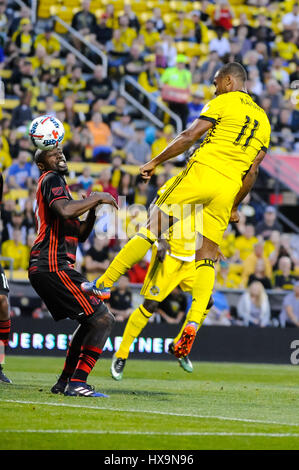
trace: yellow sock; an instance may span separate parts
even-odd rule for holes
[[[142,227],[138,233],[128,242],[116,256],[103,275],[96,280],[96,287],[99,288],[101,286],[110,288],[119,278],[122,275],[134,265],[140,261],[145,255],[149,249],[157,239],[157,238],[154,234],[144,227]]]
[[[188,315],[189,322],[195,322],[201,325],[203,321],[203,315],[205,314],[206,310],[213,288],[215,280],[215,273],[214,264],[213,260],[209,259],[203,259],[195,263],[196,269],[196,273],[195,280],[193,285],[192,294],[192,305]]]
[[[126,327],[124,331],[122,341],[118,350],[115,354],[117,358],[128,359],[130,347],[133,342],[139,335],[148,322],[148,320],[153,315],[142,306],[144,305],[140,305],[130,316],[127,322]]]

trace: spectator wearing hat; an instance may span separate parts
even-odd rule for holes
[[[163,85],[162,88],[162,97],[167,103],[171,110],[175,113],[179,115],[182,121],[183,128],[187,127],[186,126],[188,115],[188,107],[189,93],[190,87],[192,83],[192,76],[190,71],[186,67],[188,60],[186,56],[182,54],[179,54],[176,59],[176,65],[165,70],[161,77],[161,83],[178,90],[173,97],[173,93],[163,96]],[[182,90],[186,92],[184,94],[179,92]],[[164,97],[168,95],[168,98]]]
[[[188,104],[188,110],[187,127],[189,127],[195,119],[197,119],[201,112],[204,106],[203,99],[204,101],[204,95],[202,91],[198,90],[196,90],[191,96],[191,100]]]
[[[299,281],[295,282],[293,291],[287,295],[285,297],[283,301],[282,309],[279,317],[281,326],[284,327],[299,327]]]
[[[99,22],[96,26],[95,30],[96,40],[100,48],[105,48],[107,42],[111,40],[112,38],[113,33],[113,29],[112,28],[107,26],[108,15],[105,13],[103,14],[102,14],[99,20]]]
[[[15,43],[18,49],[19,54],[23,56],[32,56],[34,51],[34,39],[32,29],[32,24],[28,18],[23,18],[20,22],[20,29],[14,34],[12,39]]]
[[[270,237],[272,231],[276,230],[280,232],[282,231],[282,227],[281,225],[277,220],[277,212],[274,206],[267,206],[267,207],[264,213],[264,217],[263,221],[259,222],[256,227],[256,236],[260,235],[262,236],[264,240],[268,240]]]
[[[58,40],[53,36],[53,25],[47,24],[44,29],[44,32],[38,35],[37,34],[34,45],[36,49],[37,45],[41,45],[44,47],[47,54],[52,57],[56,57],[59,55],[60,51],[60,44]]]

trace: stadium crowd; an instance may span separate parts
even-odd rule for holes
[[[57,26],[48,19],[41,18],[35,26],[31,21],[31,10],[27,7],[18,8],[14,1],[0,0],[0,74],[5,87],[5,103],[0,109],[0,165],[5,178],[1,228],[2,256],[12,259],[16,279],[21,278],[28,265],[29,251],[35,236],[34,210],[36,185],[39,175],[38,169],[32,162],[34,148],[27,136],[29,122],[39,114],[53,114],[64,123],[65,130],[64,151],[70,166],[69,186],[75,198],[94,190],[106,191],[117,197],[121,196],[120,237],[111,239],[107,234],[112,214],[99,218],[95,233],[78,251],[78,264],[90,280],[104,272],[114,255],[145,219],[146,210],[164,182],[186,163],[187,155],[181,155],[172,163],[167,163],[148,186],[138,177],[138,167],[158,154],[176,134],[174,123],[163,114],[164,128],[159,129],[144,121],[119,93],[120,78],[128,74],[159,102],[163,101],[181,117],[184,128],[190,124],[213,95],[213,75],[223,63],[238,61],[244,65],[248,73],[248,90],[256,102],[265,109],[272,125],[271,152],[297,152],[299,147],[299,109],[294,91],[299,75],[299,6],[295,1],[279,2],[248,0],[245,5],[234,0],[231,5],[225,0],[206,2],[176,2],[177,8],[164,13],[158,5],[148,11],[134,9],[130,1],[119,10],[112,3],[97,2],[97,8],[88,0],[83,0],[71,17],[71,26],[108,56],[108,73],[106,77],[98,56],[76,38],[70,38],[75,48],[96,65],[93,71],[78,61],[75,55],[63,49],[53,32]],[[299,326],[298,292],[299,266],[299,250],[298,235],[283,233],[274,207],[270,205],[265,208],[248,195],[240,207],[240,224],[228,226],[221,248],[227,260],[219,262],[215,290],[215,303],[206,324],[239,324],[265,326],[272,323],[267,290],[284,290],[294,296],[290,301],[295,317],[284,314],[289,304],[283,307],[284,322]],[[142,284],[149,264],[148,256],[122,278],[112,295],[111,306],[119,321],[127,319],[132,307],[132,294],[129,283]],[[174,292],[159,311],[161,321],[180,322],[189,302],[182,293]],[[234,317],[221,289],[244,289]],[[152,113],[160,114],[156,102],[138,97]],[[9,261],[3,261],[4,267],[9,268]]]

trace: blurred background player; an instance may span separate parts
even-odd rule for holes
[[[0,266],[0,382],[11,383],[11,380],[4,374],[2,365],[5,359],[5,349],[8,344],[8,341],[11,327],[11,323],[9,311],[8,297],[9,289],[7,278],[1,265]],[[0,205],[2,205],[3,187],[3,177],[1,172],[0,174]]]
[[[98,299],[83,293],[80,288],[81,283],[86,279],[73,268],[75,262],[78,243],[86,240],[94,226],[96,220],[95,209],[100,204],[109,204],[117,208],[116,200],[108,193],[94,193],[78,201],[74,201],[70,194],[64,177],[68,172],[66,160],[60,147],[48,151],[36,150],[35,161],[42,174],[39,179],[36,196],[37,202],[35,213],[38,227],[38,234],[31,250],[29,269],[29,278],[33,287],[46,305],[53,318],[57,321],[64,318],[70,318],[77,321],[79,325],[74,334],[68,349],[64,368],[57,382],[51,389],[52,393],[61,393],[72,396],[105,397],[107,396],[94,391],[92,387],[86,383],[87,378],[101,354],[107,338],[114,323],[114,317],[105,304]],[[78,218],[87,212],[86,218],[82,223]]]
[[[194,230],[189,232],[188,237],[183,234],[174,234],[173,227],[170,231],[168,240],[162,238],[153,246],[151,262],[141,292],[145,299],[142,305],[139,305],[129,318],[123,336],[122,341],[118,350],[113,357],[111,367],[111,371],[112,377],[116,380],[121,380],[126,361],[129,355],[130,346],[147,324],[153,313],[157,311],[159,304],[179,285],[182,290],[186,292],[191,292],[195,277],[195,245],[196,235]],[[193,366],[188,356],[178,359],[180,366],[187,372],[193,372]],[[181,332],[188,321],[188,315],[178,335],[169,346],[169,353],[173,354],[173,345],[181,335]],[[202,321],[203,322],[212,304],[211,298]]]

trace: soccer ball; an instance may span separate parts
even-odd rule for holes
[[[56,147],[61,144],[64,138],[65,133],[63,124],[54,116],[44,115],[45,116],[40,116],[32,121],[29,128],[29,135],[33,143],[38,149],[45,150],[50,150]]]

